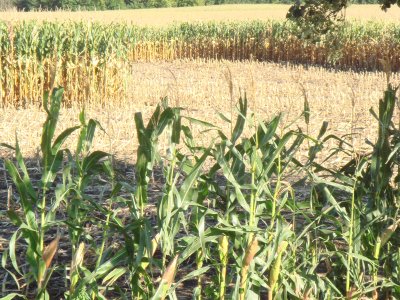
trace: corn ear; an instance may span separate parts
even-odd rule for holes
[[[397,222],[387,227],[383,232],[380,237],[381,243],[381,247],[385,245],[391,237],[396,230],[398,226],[399,221],[397,221]]]
[[[172,261],[170,263],[166,269],[162,277],[162,281],[164,281],[169,285],[171,285],[173,281],[175,274],[175,273],[177,266],[179,255],[176,255]]]
[[[241,274],[241,278],[239,292],[239,298],[240,300],[244,300],[245,298],[247,287],[248,270],[250,265],[254,258],[258,250],[258,241],[256,236],[254,236],[246,251],[243,261],[242,266]]]
[[[78,247],[77,251],[76,251],[71,264],[71,273],[75,272],[77,269],[77,268],[81,266],[83,261],[85,248],[85,244],[82,242],[81,242]]]
[[[277,283],[279,278],[280,268],[281,270],[282,255],[285,251],[288,245],[288,241],[283,241],[278,248],[277,252],[277,256],[275,262],[274,262],[270,271],[269,281],[270,289],[269,293],[272,296]]]
[[[243,262],[243,266],[247,266],[248,267],[253,259],[258,250],[258,241],[256,236],[254,236],[251,242],[246,251],[245,256]]]
[[[218,244],[219,251],[219,255],[221,263],[220,276],[220,280],[219,284],[220,286],[219,295],[219,299],[222,299],[221,300],[225,299],[226,283],[226,273],[227,269],[228,257],[229,243],[228,238],[226,235],[222,235],[219,239],[219,246]]]
[[[41,262],[41,266],[39,269],[37,282],[38,280],[38,287],[41,288],[43,283],[45,280],[45,275],[47,270],[50,266],[55,254],[57,251],[60,238],[61,237],[57,234],[56,238],[47,245],[44,249],[42,254],[42,258],[43,262]]]
[[[78,247],[76,251],[72,260],[70,273],[71,283],[70,288],[70,292],[72,295],[74,291],[77,283],[79,279],[78,269],[82,264],[84,258],[85,252],[85,243],[81,242]]]
[[[152,300],[163,300],[167,297],[168,291],[173,282],[175,275],[176,270],[177,268],[179,255],[176,255],[172,261],[170,262],[165,271],[161,279],[161,281],[159,286],[155,294],[152,298]]]
[[[50,266],[55,254],[57,251],[60,238],[60,237],[58,234],[57,236],[49,245],[45,247],[42,257],[44,262],[45,262],[46,268],[50,268],[48,267]]]

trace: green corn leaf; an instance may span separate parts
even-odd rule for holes
[[[173,109],[168,107],[161,113],[159,119],[151,118],[147,127],[146,130],[148,133],[152,133],[154,129],[156,132],[157,136],[161,135],[166,127],[168,125],[172,122],[179,111],[180,110]]]
[[[75,131],[81,127],[79,126],[74,126],[76,127],[72,127],[65,130],[57,137],[53,144],[52,149],[52,154],[55,155],[59,152],[66,139]]]
[[[281,120],[281,114],[280,114],[274,118],[268,123],[259,122],[259,127],[257,133],[258,134],[259,146],[262,149],[267,145],[274,136],[276,133],[276,131]]]
[[[28,211],[25,216],[26,220],[26,224],[32,231],[37,232],[39,231],[38,225],[35,214],[33,211]],[[41,226],[45,226],[45,224],[41,224]]]
[[[85,157],[82,164],[82,168],[84,172],[90,172],[90,170],[94,169],[95,166],[103,159],[109,156],[109,154],[105,152],[101,151],[95,151],[92,153],[87,157]]]
[[[7,211],[7,215],[11,221],[14,225],[19,227],[22,223],[22,221],[18,214],[13,210],[12,209]]]
[[[226,122],[231,123],[231,120],[224,115],[225,114],[219,113],[218,114],[222,120],[224,120]]]
[[[57,125],[62,98],[63,92],[63,88],[54,89],[51,97],[51,102],[49,110],[47,105],[48,99],[47,101],[48,96],[45,96],[44,107],[47,113],[47,118],[43,126],[41,145],[42,154],[43,154],[45,162],[49,159],[46,158],[51,155],[51,145]]]
[[[175,290],[179,285],[185,281],[195,279],[193,278],[197,278],[202,275],[205,274],[212,269],[212,266],[205,266],[190,272],[190,273],[187,274],[177,282],[176,283],[172,288],[172,290]]]
[[[322,189],[327,201],[334,207],[335,207],[336,212],[341,216],[343,221],[347,221],[346,222],[348,225],[350,223],[350,219],[349,216],[344,208],[340,206],[329,190],[325,185]]]
[[[161,280],[160,284],[155,293],[151,299],[152,300],[161,300],[165,299],[168,293],[169,289],[168,284],[166,282],[162,281]]]
[[[203,127],[210,128],[218,128],[218,127],[211,123],[205,121],[190,117],[186,116],[182,116],[182,118],[186,119],[192,123],[193,124],[199,125]],[[229,119],[228,121],[230,122]]]
[[[181,118],[179,115],[179,111],[178,111],[175,116],[172,128],[172,132],[171,141],[172,143],[179,144],[180,142],[181,124]]]
[[[98,127],[98,126],[102,129],[99,123],[96,121],[92,119],[90,119],[88,123],[87,128],[85,140],[85,151],[89,151],[89,148],[90,150],[94,138],[96,127]]]
[[[183,204],[190,200],[188,197],[190,194],[194,185],[198,179],[201,168],[209,155],[211,150],[209,147],[204,153],[197,161],[196,164],[192,170],[185,179],[180,189],[180,196],[182,203]]]
[[[114,284],[116,280],[129,271],[128,270],[126,267],[120,267],[112,270],[108,275],[103,278],[102,283],[103,284],[107,285],[105,286],[110,286]]]
[[[19,195],[24,212],[27,213],[28,211],[32,211],[33,207],[32,196],[29,192],[29,189],[26,185],[20,176],[19,172],[15,166],[10,160],[6,159],[5,162],[5,166],[8,173],[11,176],[12,180],[16,187]],[[34,197],[33,200],[37,200]]]
[[[22,274],[19,268],[16,257],[16,243],[18,239],[20,234],[18,230],[11,236],[11,238],[9,244],[9,255],[12,265],[14,268],[18,273],[18,274],[22,275]]]
[[[246,95],[243,99],[242,96],[239,100],[239,112],[235,126],[232,132],[232,135],[231,140],[232,144],[235,144],[238,139],[241,135],[243,131],[246,119],[247,113],[247,100]]]
[[[20,299],[22,298],[23,299],[28,299],[27,297],[21,294],[15,293],[11,293],[6,296],[1,298],[0,299],[1,300],[9,300],[13,299],[17,297]]]
[[[323,121],[323,123],[321,127],[317,138],[318,140],[321,139],[326,132],[328,128],[328,124],[329,124],[327,121]]]
[[[54,155],[53,156],[50,152],[46,157],[45,168],[44,167],[42,178],[41,177],[42,186],[48,189],[50,185],[54,180],[58,171],[59,171],[62,165],[64,152],[62,149],[61,151],[59,151]]]
[[[124,262],[127,257],[127,253],[125,249],[120,249],[113,257],[102,264],[91,274],[89,278],[87,278],[87,282],[91,282],[92,280],[96,278],[97,279],[101,278],[106,274],[108,274],[116,267],[121,263]]]
[[[4,143],[0,143],[0,146],[3,147],[7,148],[7,149],[15,151],[15,147],[12,146],[8,144]]]
[[[241,190],[241,187],[234,177],[232,173],[232,171],[229,167],[222,153],[220,151],[217,155],[217,160],[219,165],[220,165],[224,175],[227,179],[233,186],[235,191],[236,199],[237,197],[238,202],[242,207],[244,209],[248,212],[250,212],[250,208],[248,202],[247,204],[246,199]]]
[[[303,113],[304,113],[305,122],[308,126],[310,122],[310,108],[309,103],[307,97],[305,97],[304,102],[304,109]]]
[[[22,181],[23,179],[24,184],[29,195],[34,202],[36,202],[37,195],[34,189],[28,172],[22,155],[17,137],[16,138],[16,145],[15,150],[17,163],[19,168],[22,170],[23,176]]]
[[[269,174],[269,173],[275,165],[276,163],[276,159],[277,159],[279,155],[281,155],[284,148],[293,135],[293,132],[289,131],[291,132],[288,132],[280,139],[278,144],[276,148],[272,153],[271,155],[266,155],[268,156],[263,157],[263,163],[262,174]]]

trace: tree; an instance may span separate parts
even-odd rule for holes
[[[14,3],[15,7],[16,6],[18,10],[23,10],[27,11],[38,8],[38,4],[36,0],[18,0],[14,1]]]
[[[338,21],[343,19],[343,10],[350,4],[351,0],[329,0],[325,1],[321,0],[305,0],[303,5],[300,0],[296,0],[295,4],[291,6],[287,14],[287,18],[294,20],[302,25],[314,25],[319,32],[320,33],[324,33],[330,29]],[[400,0],[378,0],[378,2],[385,11],[392,6],[396,4],[400,7]]]

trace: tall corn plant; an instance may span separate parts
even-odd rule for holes
[[[108,286],[119,289],[115,282],[121,277],[126,278],[130,284],[131,297],[135,299],[164,299],[168,293],[174,295],[175,285],[172,285],[171,269],[177,266],[165,269],[167,258],[174,256],[175,265],[182,262],[201,249],[205,249],[205,245],[200,243],[193,247],[189,240],[196,243],[201,239],[192,236],[178,239],[173,243],[169,242],[181,228],[181,223],[185,221],[185,215],[191,206],[201,207],[202,203],[197,200],[198,192],[197,183],[201,168],[208,154],[207,149],[192,162],[188,156],[180,153],[176,147],[179,143],[181,131],[181,123],[180,109],[173,109],[168,106],[166,100],[157,107],[146,126],[140,113],[136,114],[135,119],[139,143],[136,170],[136,184],[132,189],[128,183],[116,183],[132,193],[131,200],[118,196],[116,200],[119,205],[128,206],[130,213],[129,218],[124,220],[113,214],[109,220],[109,226],[113,232],[118,232],[123,238],[124,242],[123,247],[114,253],[107,252],[93,271],[85,274],[72,297],[76,297],[85,285],[92,289],[96,286]],[[158,208],[158,219],[162,219],[154,229],[151,224],[145,213],[145,209],[149,201],[148,193],[153,175],[154,167],[161,162],[164,167],[165,181],[162,195],[156,201]],[[169,132],[170,136],[169,153],[168,157],[163,157],[158,147],[159,136],[165,131]],[[165,276],[158,289],[154,287],[153,272],[164,271]],[[200,275],[210,268],[201,268],[181,278],[180,282]],[[172,173],[175,181],[180,172],[187,174],[179,186],[170,182]],[[191,246],[189,251],[183,251],[182,255],[177,256],[175,252],[183,250],[182,243]],[[153,257],[157,248],[161,250],[161,261]],[[187,126],[184,131],[186,136],[191,136],[190,130]],[[121,296],[127,294],[120,289]],[[175,158],[175,164],[170,163]],[[102,283],[98,284],[101,279]]]
[[[160,233],[153,233],[150,221],[144,213],[149,201],[148,196],[149,185],[153,175],[153,169],[160,160],[160,155],[158,147],[158,141],[159,137],[174,119],[176,111],[167,106],[167,98],[158,106],[145,127],[141,112],[135,114],[135,121],[139,145],[137,152],[136,173],[136,185],[131,189],[131,184],[117,182],[115,189],[116,202],[120,205],[127,206],[130,213],[129,220],[123,220],[114,213],[107,218],[110,228],[121,235],[125,245],[115,253],[105,253],[91,273],[87,273],[80,285],[79,289],[86,285],[92,285],[102,279],[102,285],[113,286],[119,290],[122,296],[126,294],[114,284],[121,277],[126,277],[129,283],[131,298],[136,299],[147,299],[153,294],[154,290],[152,275],[154,262],[152,258],[161,239]],[[128,199],[117,196],[120,188],[125,188],[132,196]]]
[[[244,96],[239,102],[238,116],[230,138],[219,132],[221,140],[213,152],[216,163],[207,175],[210,188],[219,199],[217,208],[221,215],[218,219],[220,223],[218,228],[224,233],[219,242],[219,249],[228,249],[230,240],[233,245],[234,257],[236,261],[236,282],[235,287],[232,291],[219,290],[219,296],[223,298],[227,295],[239,299],[258,297],[262,289],[267,289],[273,294],[281,280],[276,277],[277,272],[272,272],[273,268],[277,269],[284,250],[276,257],[277,263],[275,267],[271,259],[273,252],[269,254],[269,262],[263,273],[271,272],[275,275],[262,277],[254,276],[260,269],[261,264],[257,254],[265,253],[266,248],[272,246],[277,226],[282,222],[288,225],[288,221],[280,214],[284,211],[296,210],[293,189],[284,179],[296,165],[295,155],[305,137],[302,133],[288,130],[280,136],[278,132],[281,116],[276,117],[269,122],[258,122],[255,117],[247,115],[247,100]],[[221,254],[220,280],[219,285],[223,287],[227,286],[229,282],[225,282],[230,276],[226,277],[227,267],[227,260]],[[249,137],[242,137],[247,121],[255,133]],[[226,179],[226,187],[222,188],[217,178],[218,171],[222,173]],[[263,231],[261,247],[256,250],[255,242],[260,239]],[[270,287],[268,281],[274,283]],[[278,248],[275,243],[275,253]],[[262,231],[261,226],[267,228]],[[229,122],[229,118],[224,119]]]
[[[325,225],[332,224],[336,230],[318,228],[320,232],[331,233],[326,238],[330,239],[332,243],[324,243],[332,249],[328,256],[330,261],[341,260],[339,264],[329,265],[326,280],[335,283],[336,289],[332,289],[333,293],[351,299],[368,295],[374,299],[391,297],[399,295],[399,279],[395,272],[399,269],[398,262],[398,240],[394,234],[399,224],[398,207],[398,179],[397,172],[398,168],[399,130],[393,122],[394,111],[396,106],[396,89],[389,84],[383,98],[379,103],[379,111],[377,115],[371,108],[371,112],[377,120],[379,129],[377,141],[370,144],[372,148],[372,153],[362,156],[358,156],[336,172],[331,173],[333,181],[324,180],[319,176],[313,175],[317,191],[315,195],[322,200],[330,207],[321,212],[320,217]],[[333,236],[342,236],[346,244],[346,248],[340,247],[340,241]],[[338,283],[344,281],[344,285]]]
[[[50,194],[56,181],[57,173],[63,169],[63,160],[65,151],[62,147],[65,141],[79,126],[69,128],[54,138],[57,123],[62,100],[63,89],[54,89],[51,95],[45,94],[43,104],[47,117],[43,127],[41,142],[41,170],[42,176],[38,186],[32,183],[17,140],[15,148],[16,162],[7,159],[5,163],[8,174],[10,175],[18,193],[22,210],[22,215],[13,208],[9,209],[7,213],[13,224],[18,227],[10,240],[8,251],[3,255],[2,265],[18,283],[18,277],[23,276],[29,286],[33,282],[36,286],[35,299],[49,299],[46,287],[54,268],[50,266],[57,250],[60,237],[58,234],[50,243],[46,245],[48,238],[48,230],[53,227],[60,227],[60,221],[55,217],[60,203],[59,199],[54,199]],[[24,256],[29,267],[26,273],[23,273],[20,266],[21,262],[17,258],[17,252],[20,246],[19,241],[22,237],[28,246]],[[6,263],[10,259],[13,270],[9,270]]]
[[[107,238],[107,231],[109,230],[111,202],[113,197],[118,190],[119,186],[115,184],[114,174],[110,160],[104,160],[109,157],[109,154],[102,151],[92,151],[92,143],[95,135],[96,127],[102,128],[98,122],[92,119],[87,122],[83,110],[79,116],[81,124],[78,139],[77,147],[74,154],[67,151],[68,155],[67,164],[63,171],[62,178],[62,184],[59,183],[55,191],[56,200],[61,201],[65,204],[67,219],[65,222],[67,226],[72,248],[72,259],[70,273],[70,287],[66,296],[73,297],[76,292],[75,288],[78,284],[80,276],[80,268],[82,268],[82,259],[84,252],[89,246],[85,247],[85,243],[92,243],[90,238],[85,237],[84,233],[86,224],[93,224],[96,217],[93,212],[99,212],[105,220],[104,226],[99,226],[104,230],[100,244],[93,244],[92,247],[100,251],[94,251],[98,257],[96,268],[103,258],[103,254]],[[88,187],[94,184],[95,177],[99,175],[107,176],[111,182],[111,199],[109,199],[108,207],[104,207],[98,202],[103,199],[94,199],[91,195],[87,193]],[[85,292],[90,295],[86,290],[82,291],[82,285],[78,293],[82,295]],[[81,261],[80,266],[76,261]]]

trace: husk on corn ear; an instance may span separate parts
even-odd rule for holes
[[[396,230],[398,226],[400,221],[398,221],[393,224],[387,227],[382,233],[380,237],[381,242],[381,246],[384,246],[389,240],[393,234]]]
[[[42,257],[44,262],[45,262],[46,268],[50,268],[48,267],[50,266],[55,254],[57,251],[60,238],[60,237],[58,234],[57,236],[54,240],[50,242],[50,244],[45,247]]]
[[[82,242],[81,242],[78,247],[77,251],[76,251],[72,261],[71,268],[71,273],[75,272],[77,269],[77,268],[81,266],[83,261],[85,249],[85,244]]]
[[[220,279],[219,286],[220,284],[219,294],[219,298],[220,300],[224,300],[225,298],[226,284],[226,273],[227,269],[228,257],[229,243],[228,238],[226,235],[222,235],[219,239],[219,243],[218,247],[220,260],[221,264],[220,275]]]
[[[72,260],[70,274],[71,285],[70,286],[70,292],[71,294],[74,292],[77,282],[78,284],[79,276],[78,271],[80,266],[82,265],[85,253],[85,243],[81,242],[78,247],[76,251]]]
[[[246,251],[243,261],[242,266],[241,274],[241,278],[239,292],[239,298],[240,300],[244,300],[245,298],[247,287],[248,270],[250,265],[254,258],[258,250],[258,241],[257,236],[254,236]]]
[[[160,285],[157,292],[156,293],[155,297],[152,298],[154,299],[158,299],[162,300],[166,298],[168,291],[172,284],[174,280],[175,275],[178,263],[179,254],[177,254],[167,267],[161,279]]]
[[[57,252],[60,238],[60,236],[58,233],[55,239],[54,239],[44,248],[42,256],[45,266],[39,273],[38,276],[38,283],[39,287],[41,287],[44,280],[47,269],[49,268],[56,253]]]
[[[269,293],[269,299],[273,300],[273,293],[276,287],[279,277],[279,275],[281,267],[282,259],[282,255],[285,251],[288,245],[288,241],[282,241],[282,242],[279,246],[277,252],[277,256],[270,270],[269,283],[270,288]]]

